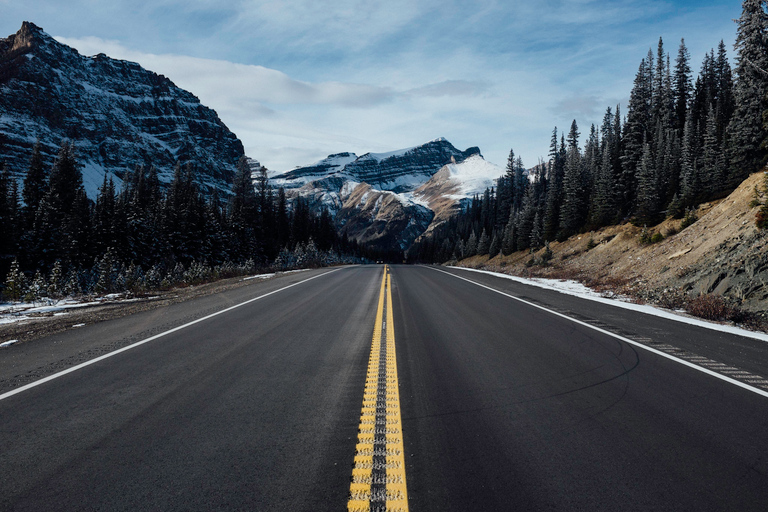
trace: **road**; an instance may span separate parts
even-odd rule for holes
[[[226,293],[71,331],[0,351],[0,380],[16,374],[54,375],[51,380],[0,398],[0,510],[346,510],[366,412],[365,406],[377,336],[392,338],[396,379],[408,508],[412,511],[526,510],[766,510],[768,499],[768,396],[759,383],[768,373],[768,343],[682,324],[472,272],[413,266],[392,266],[390,286],[382,293],[383,265],[371,265],[291,274]],[[60,376],[54,373],[96,355],[143,340],[149,341]]]

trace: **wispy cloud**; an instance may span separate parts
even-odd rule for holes
[[[276,169],[286,169],[340,151],[387,151],[444,136],[459,146],[478,145],[489,160],[503,163],[511,147],[530,164],[547,152],[552,126],[567,127],[575,117],[581,127],[601,121],[605,107],[626,102],[639,61],[661,35],[673,56],[681,37],[685,37],[696,69],[704,53],[722,40],[732,45],[739,3],[711,0],[543,0],[535,3],[516,0],[338,0],[331,4],[312,0],[116,0],[111,2],[34,0],[16,2],[3,1],[0,33],[15,33],[23,20],[31,20],[86,54],[102,53],[133,61],[167,76],[217,111],[224,121],[243,141],[249,154]]]

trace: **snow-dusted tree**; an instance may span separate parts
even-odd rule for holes
[[[27,288],[27,281],[23,272],[21,271],[18,259],[14,259],[11,265],[5,280],[5,294],[7,298],[14,302],[18,302],[26,294]]]
[[[48,284],[45,277],[39,269],[35,273],[34,277],[29,287],[27,295],[27,300],[30,302],[35,302],[44,296],[47,292]]]
[[[489,248],[489,258],[493,258],[499,254],[501,250],[501,245],[500,236],[494,232]]]
[[[49,296],[53,298],[59,298],[64,292],[64,285],[65,285],[62,265],[61,260],[56,260],[51,271],[48,281],[48,287],[47,291]]]
[[[465,246],[464,255],[466,257],[470,257],[478,254],[478,240],[475,231],[473,230],[470,235]]]
[[[477,254],[482,255],[488,254],[490,250],[490,240],[485,228],[484,228],[478,241],[477,250]]]

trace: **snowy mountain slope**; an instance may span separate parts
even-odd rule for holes
[[[0,157],[17,177],[23,176],[29,164],[32,146],[39,138],[48,166],[52,163],[62,142],[67,139],[74,143],[79,162],[83,165],[84,178],[89,196],[94,197],[106,171],[118,177],[137,164],[155,165],[164,181],[170,181],[175,163],[193,162],[202,184],[226,190],[234,175],[236,162],[244,153],[242,142],[222,123],[214,110],[202,105],[194,95],[177,87],[167,78],[144,69],[136,63],[112,59],[103,54],[92,57],[82,56],[75,50],[58,42],[32,23],[24,22],[19,32],[0,41]]]
[[[418,146],[385,153],[367,153],[359,157],[353,153],[341,153],[330,156],[309,166],[297,168],[274,177],[272,181],[273,185],[287,188],[297,188],[302,187],[313,181],[320,181],[326,178],[335,177],[346,180],[369,184],[380,190],[396,192],[405,192],[413,190],[425,182],[443,166],[453,161],[460,162],[473,155],[480,154],[479,148],[474,147],[461,152],[443,137]]]
[[[504,170],[498,166],[486,161],[479,155],[475,155],[458,164],[448,164],[435,173],[428,181],[413,192],[413,200],[426,205],[434,214],[432,221],[423,234],[428,235],[433,229],[456,213],[460,208],[463,202],[470,200],[477,195],[482,195],[486,189],[495,187],[497,179],[504,174]]]
[[[443,137],[418,146],[386,153],[367,153],[359,157],[351,153],[342,153],[330,156],[309,166],[301,167],[275,177],[271,182],[275,186],[285,186],[289,198],[301,197],[314,209],[327,208],[335,218],[337,228],[359,242],[374,245],[383,249],[390,248],[407,249],[416,238],[426,231],[438,214],[442,218],[453,213],[460,203],[495,185],[495,179],[503,174],[503,170],[484,160],[477,147],[460,152]]]

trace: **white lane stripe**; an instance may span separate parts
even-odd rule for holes
[[[536,308],[596,331],[612,337],[660,356],[671,360],[745,389],[754,393],[768,398],[768,391],[762,390],[740,381],[731,378],[680,358],[658,350],[654,348],[581,321],[506,293],[458,275],[439,269],[432,267],[425,267],[468,282]]]
[[[341,268],[336,269],[292,284],[227,308],[153,336],[82,363],[57,373],[51,375],[0,395],[0,401],[17,394],[63,376],[123,352],[127,351],[154,340],[217,316],[279,292],[340,270]]]

